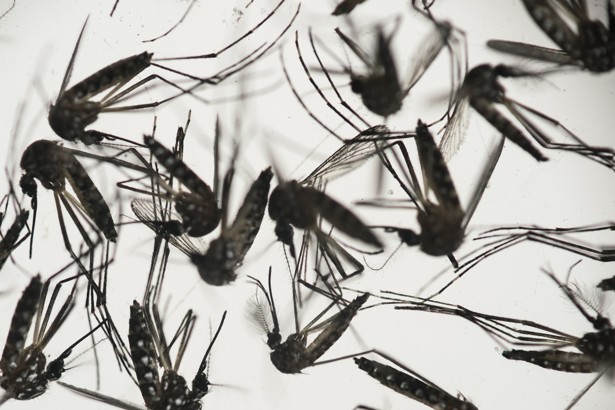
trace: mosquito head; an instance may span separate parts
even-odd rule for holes
[[[35,180],[30,173],[25,173],[20,179],[19,184],[21,189],[23,193],[30,197],[34,199],[37,194],[37,185]]]
[[[416,246],[421,244],[421,236],[413,231],[409,229],[398,228],[400,229],[396,229],[397,232],[399,237],[403,243],[409,246]]]
[[[188,235],[194,237],[201,237],[213,231],[219,224],[221,217],[221,212],[219,208],[213,192],[210,192],[211,196],[205,197],[198,195],[183,192],[176,196],[175,204],[175,208],[178,213],[182,217],[184,226]]]
[[[45,374],[46,379],[50,381],[54,381],[61,378],[62,374],[65,370],[65,364],[64,360],[71,354],[72,350],[67,350],[59,357],[51,361],[47,366]]]
[[[473,97],[486,98],[492,101],[499,101],[504,93],[504,89],[498,81],[498,76],[503,76],[504,71],[503,69],[497,70],[492,66],[488,64],[483,64],[475,67],[466,74],[462,88],[464,93]]]
[[[608,318],[600,314],[598,314],[594,320],[593,323],[594,328],[599,331],[611,329],[613,329],[613,326]]]
[[[267,344],[271,350],[274,350],[281,344],[282,338],[281,334],[278,332],[268,332],[267,337]]]

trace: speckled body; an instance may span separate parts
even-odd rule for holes
[[[101,135],[94,131],[86,131],[85,127],[95,122],[103,107],[99,102],[90,101],[90,98],[110,88],[127,82],[136,76],[150,65],[153,54],[146,52],[123,59],[105,67],[75,85],[60,95],[55,105],[51,105],[48,117],[49,124],[56,134],[62,138],[71,141],[80,141],[87,145],[99,143],[102,139]]]
[[[19,400],[28,400],[39,396],[46,391],[49,381],[56,380],[63,370],[63,360],[57,360],[50,363],[46,370],[46,358],[41,345],[36,342],[29,346],[24,348],[25,342],[40,302],[41,293],[43,286],[40,276],[35,276],[24,291],[16,306],[0,362],[0,369],[2,373],[0,377],[0,385],[11,398]],[[60,369],[55,368],[59,363]]]
[[[420,402],[434,409],[441,410],[477,410],[476,406],[469,402],[453,396],[438,388],[430,385],[410,375],[400,371],[390,366],[386,365],[362,357],[353,359],[359,368],[378,381],[385,386],[412,399]]]
[[[20,182],[21,189],[30,197],[36,196],[36,185],[34,178],[39,180],[43,187],[61,195],[65,189],[65,181],[68,180],[84,211],[109,241],[115,242],[117,235],[109,207],[83,167],[71,152],[51,141],[45,140],[38,140],[29,145],[22,155],[20,165],[24,172]]]
[[[0,268],[1,270],[7,259],[8,259],[18,240],[22,229],[26,226],[29,216],[29,212],[26,210],[21,210],[14,221],[4,235],[0,241]]]
[[[179,158],[152,137],[144,136],[144,142],[151,152],[165,169],[192,192],[182,192],[175,196],[175,209],[182,218],[182,224],[186,233],[190,236],[197,237],[203,236],[214,230],[220,222],[221,214],[215,195],[210,186],[203,181]]]
[[[467,73],[461,91],[464,94],[468,96],[470,105],[494,127],[506,137],[530,154],[538,161],[546,161],[547,159],[518,128],[495,108],[493,104],[503,103],[505,99],[503,86],[498,81],[498,76],[506,74],[501,70],[507,69],[503,66],[494,67],[488,64],[484,64],[475,67]]]
[[[299,373],[304,369],[313,365],[343,334],[350,325],[352,319],[369,297],[369,293],[364,293],[356,298],[342,310],[334,316],[328,324],[311,343],[307,346],[307,335],[303,333],[293,334],[289,335],[285,342],[273,347],[270,356],[271,360],[274,365],[280,372],[290,374]]]
[[[270,184],[273,174],[270,167],[262,171],[258,178],[254,181],[245,197],[243,202],[233,223],[228,229],[223,230],[220,237],[211,242],[207,251],[204,255],[196,255],[190,258],[197,266],[201,278],[209,284],[217,286],[225,285],[236,279],[237,275],[235,271],[240,266],[253,243],[255,238],[259,231],[266,208]]]
[[[567,54],[574,60],[582,61],[584,68],[597,73],[609,71],[615,67],[615,33],[606,28],[602,22],[589,20],[586,16],[577,15],[577,34],[573,31],[559,15],[555,7],[546,0],[522,0],[531,17],[542,30],[546,34]],[[607,1],[608,12],[612,14],[612,5]]]
[[[461,207],[457,193],[446,164],[440,151],[433,139],[425,124],[419,121],[416,131],[415,140],[423,172],[430,188],[435,194],[438,204],[434,204],[427,199],[424,205],[424,212],[418,212],[417,219],[421,227],[420,246],[421,250],[427,254],[435,256],[442,256],[454,252],[462,244],[464,237],[464,229],[462,225],[465,213]]]

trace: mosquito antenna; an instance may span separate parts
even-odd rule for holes
[[[212,348],[220,333],[226,317],[228,311],[225,311],[222,316],[220,323],[214,335],[207,348],[203,358],[200,364],[198,369],[197,374],[200,374],[204,372],[208,364],[208,358]]]

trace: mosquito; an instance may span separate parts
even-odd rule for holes
[[[281,0],[271,13],[248,32],[230,44],[215,52],[204,55],[153,59],[153,53],[145,52],[120,60],[105,67],[78,83],[71,88],[67,89],[78,49],[87,21],[82,28],[65,74],[55,103],[50,106],[48,120],[51,127],[58,136],[69,141],[80,141],[86,145],[99,144],[105,139],[113,141],[120,140],[131,143],[133,142],[117,136],[94,130],[84,130],[95,121],[100,113],[117,112],[152,108],[185,94],[190,93],[203,84],[216,85],[255,62],[274,46],[277,42],[291,26],[299,12],[299,7],[289,24],[271,44],[264,44],[239,61],[208,78],[201,78],[161,65],[154,61],[161,61],[195,59],[209,59],[216,58],[250,35],[270,18],[286,0]],[[159,80],[179,90],[178,94],[159,101],[133,105],[118,105],[127,99],[132,93],[153,80]],[[170,71],[198,82],[186,90],[158,74],[152,74],[125,88],[128,83],[150,66]],[[92,98],[106,92],[100,101],[93,101]]]
[[[586,243],[567,238],[566,234],[606,231],[615,230],[615,225],[611,224],[563,228],[543,228],[535,226],[501,227],[486,231],[477,236],[474,240],[485,240],[492,239],[492,241],[480,248],[485,250],[473,256],[476,251],[462,258],[463,263],[456,267],[457,275],[437,292],[432,295],[430,299],[439,295],[478,264],[487,258],[517,244],[527,241],[545,244],[577,254],[601,262],[608,262],[615,261],[615,249],[610,247],[604,248],[598,248]]]
[[[389,300],[394,304],[398,304],[394,309],[424,311],[459,316],[477,325],[497,340],[513,346],[531,346],[542,350],[530,350],[514,349],[502,351],[506,359],[524,361],[547,369],[575,373],[599,373],[597,377],[573,399],[567,408],[571,408],[604,373],[615,366],[615,330],[608,318],[599,313],[596,308],[588,304],[586,299],[579,300],[577,293],[568,286],[563,284],[550,272],[543,270],[562,290],[566,296],[592,325],[595,331],[586,333],[579,337],[570,335],[533,321],[490,315],[473,311],[458,305],[452,305],[440,302],[429,301],[421,298],[410,297],[393,292],[384,292],[393,295]],[[569,346],[575,348],[578,352],[563,351],[558,349]],[[588,306],[595,314],[590,313],[582,304]]]
[[[376,353],[403,370],[401,371],[394,367],[363,357],[354,358],[355,364],[362,370],[385,386],[401,394],[437,410],[445,409],[456,410],[477,410],[476,406],[467,400],[461,395],[456,397],[448,393],[442,388],[396,360],[383,353],[375,351]]]
[[[468,72],[462,85],[457,94],[453,110],[453,116],[446,127],[440,146],[446,157],[450,158],[458,148],[462,141],[461,129],[460,125],[465,122],[463,118],[469,105],[496,129],[538,161],[544,161],[549,160],[519,128],[497,109],[497,105],[502,105],[522,126],[533,139],[544,148],[571,151],[595,161],[611,169],[615,168],[615,151],[611,148],[593,147],[588,145],[556,120],[506,96],[505,89],[497,79],[502,78],[522,78],[526,77],[539,78],[539,73],[530,72],[514,67],[500,64],[495,66],[484,64],[475,67]],[[576,143],[570,144],[554,142],[529,119],[525,112],[535,116],[562,129],[567,138],[572,139]]]
[[[71,353],[73,348],[105,324],[105,320],[62,352],[58,357],[47,364],[46,356],[43,351],[54,336],[63,325],[73,308],[76,291],[77,279],[80,275],[62,280],[55,286],[46,309],[45,305],[51,279],[61,273],[63,269],[43,283],[39,274],[33,277],[20,298],[15,309],[0,362],[0,387],[4,388],[4,393],[0,399],[0,404],[12,398],[18,400],[29,400],[37,397],[44,393],[47,389],[49,382],[58,380],[65,370],[64,362]],[[75,281],[71,291],[54,317],[51,314],[62,285],[71,281]],[[34,331],[33,342],[28,347],[24,345],[34,320]]]
[[[404,78],[400,80],[391,48],[391,42],[397,31],[397,26],[388,37],[381,26],[377,26],[376,52],[373,58],[346,34],[336,27],[335,31],[342,41],[350,50],[365,66],[368,74],[357,74],[352,71],[351,67],[339,62],[342,66],[343,71],[350,76],[350,82],[351,90],[360,96],[364,105],[372,112],[385,118],[399,111],[403,105],[403,101],[439,55],[444,48],[448,49],[451,57],[452,81],[452,90],[456,89],[468,68],[464,66],[465,58],[458,56],[457,49],[464,47],[465,43],[462,32],[455,28],[450,23],[437,21],[430,14],[425,14],[434,25],[434,29],[422,43],[422,49]],[[310,40],[313,46],[312,36]]]
[[[185,315],[170,342],[167,342],[158,308],[158,300],[168,260],[168,248],[165,248],[157,280],[148,279],[143,306],[134,300],[130,308],[129,330],[128,337],[135,376],[146,408],[150,410],[197,410],[201,409],[201,400],[209,391],[210,383],[207,376],[210,352],[222,329],[226,316],[226,311],[200,363],[190,388],[184,378],[178,372],[196,322],[196,316],[191,309]],[[94,391],[64,383],[60,384],[77,393],[120,408],[132,410],[143,408]],[[154,270],[161,242],[157,240],[151,265],[151,271]],[[175,360],[171,360],[171,347],[179,339],[179,343]],[[159,371],[160,366],[163,371],[161,377]]]
[[[467,226],[477,207],[498,161],[503,147],[503,138],[490,156],[474,193],[466,210],[462,208],[447,166],[440,151],[426,125],[419,120],[416,129],[415,139],[422,173],[424,177],[424,187],[421,189],[407,149],[401,142],[394,144],[401,154],[405,166],[403,170],[404,182],[394,167],[393,163],[386,152],[381,153],[382,162],[416,207],[418,212],[417,218],[421,230],[418,234],[411,230],[392,227],[380,227],[389,232],[397,232],[402,242],[410,246],[419,245],[422,252],[434,256],[448,256],[455,267],[457,263],[452,253],[463,243]],[[393,157],[398,166],[402,166],[402,161],[396,151],[393,151]],[[430,191],[435,196],[437,203],[429,199]]]
[[[378,137],[389,130],[383,126],[376,126],[362,132],[353,139],[351,143],[343,145],[331,155],[304,179],[300,181],[294,180],[281,182],[272,192],[269,199],[268,211],[269,215],[276,223],[275,231],[276,235],[281,242],[289,247],[291,256],[296,257],[293,239],[293,226],[300,229],[308,230],[314,234],[320,243],[326,242],[336,249],[340,248],[339,244],[321,230],[318,223],[319,217],[324,218],[336,229],[351,237],[378,248],[382,247],[381,242],[362,221],[344,206],[317,188],[323,181],[338,177],[353,170],[375,155],[381,150],[387,149],[390,144],[382,142]]]
[[[487,42],[487,46],[495,50],[519,56],[562,65],[577,66],[598,73],[610,71],[615,67],[615,15],[612,2],[607,0],[606,5],[608,24],[607,28],[600,20],[593,20],[589,18],[588,2],[584,0],[573,1],[553,0],[523,0],[524,4],[531,17],[543,31],[560,49],[555,49],[537,46],[525,43],[501,40],[491,40]]]
[[[329,309],[335,305],[338,301],[333,302],[306,326],[300,330],[297,318],[295,323],[297,331],[289,335],[286,341],[282,342],[271,286],[271,268],[269,268],[268,284],[269,292],[259,280],[249,277],[263,294],[267,303],[266,307],[257,300],[253,308],[253,314],[255,319],[267,333],[267,344],[272,351],[270,357],[272,364],[281,372],[287,374],[301,373],[306,368],[335,361],[336,359],[318,362],[317,360],[341,337],[350,325],[352,319],[369,297],[370,293],[364,293],[357,297],[338,312],[320,323],[316,323]],[[320,332],[308,346],[307,340],[309,333]],[[268,319],[263,318],[271,318],[273,327],[269,329]],[[296,298],[295,300],[295,314],[296,312]]]

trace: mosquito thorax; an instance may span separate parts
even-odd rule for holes
[[[454,213],[439,212],[440,208],[433,206],[428,206],[425,213],[419,213],[417,217],[421,230],[421,238],[420,249],[425,253],[434,256],[440,256],[447,255],[457,250],[463,241],[464,237],[464,232],[461,226],[462,225],[463,215],[459,215]]]
[[[306,360],[305,352],[306,344],[305,335],[291,334],[284,343],[279,344],[270,354],[270,358],[273,365],[281,372],[287,374],[293,374],[298,373],[305,368],[313,364]]]
[[[183,224],[186,229],[186,233],[190,236],[195,237],[201,237],[213,231],[219,224],[221,217],[221,212],[216,201],[214,193],[210,192],[210,197],[204,198],[200,195],[196,195],[183,192],[177,195],[175,202],[175,208],[183,220]]]
[[[44,354],[37,345],[32,345],[23,350],[18,360],[15,368],[7,375],[0,376],[0,386],[8,392],[12,398],[19,400],[28,400],[37,397],[45,392],[48,384],[48,380],[45,376],[44,372],[46,363],[46,359]]]
[[[363,103],[369,110],[380,116],[387,117],[400,110],[402,106],[403,96],[398,83],[385,76],[385,72],[367,77],[358,75],[352,77],[350,85],[353,92],[360,95]]]
[[[205,255],[196,254],[191,257],[191,261],[196,265],[200,276],[207,283],[214,286],[223,286],[235,280],[237,276],[234,271],[236,258],[234,246],[225,240],[218,238],[210,243],[209,247]]]
[[[580,24],[579,29],[580,44],[584,44],[579,57],[583,62],[587,69],[594,72],[603,72],[610,71],[615,65],[615,39],[601,22],[592,21]]]

